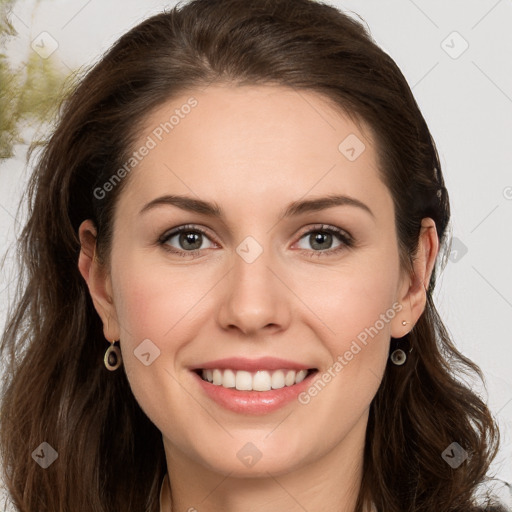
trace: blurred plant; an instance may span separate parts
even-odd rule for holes
[[[13,156],[13,148],[15,144],[25,142],[21,135],[23,126],[27,123],[37,122],[41,123],[52,118],[61,99],[65,95],[66,83],[66,76],[55,65],[53,58],[43,59],[30,48],[29,53],[25,62],[17,68],[13,68],[6,53],[0,52],[0,160],[9,158]],[[0,0],[0,47],[5,50],[8,39],[17,35],[15,30],[9,19],[9,14],[14,6],[15,0]]]
[[[17,77],[10,67],[6,55],[2,52],[0,55],[0,158],[6,158],[12,156],[12,147],[16,137],[16,127],[18,120],[16,116],[16,87]],[[7,17],[7,13],[14,2],[6,0],[0,0],[0,43],[2,48],[4,48],[4,43],[9,36],[15,35],[15,32]]]

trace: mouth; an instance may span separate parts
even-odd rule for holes
[[[250,359],[242,357],[232,357],[203,362],[188,368],[202,393],[210,400],[223,408],[239,414],[258,415],[269,414],[295,402],[298,404],[298,396],[311,385],[316,376],[319,372],[318,368],[310,367],[306,364],[296,361],[268,356]]]
[[[212,368],[204,369],[201,368],[192,370],[204,381],[214,385],[229,389],[240,391],[254,391],[263,392],[291,387],[300,383],[318,371],[316,368],[305,369],[297,370],[284,368],[275,370],[263,370],[250,371],[224,368]]]

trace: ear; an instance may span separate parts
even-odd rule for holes
[[[80,272],[86,282],[95,308],[103,323],[104,336],[109,341],[119,340],[119,326],[112,296],[112,288],[110,275],[96,257],[96,242],[97,230],[92,220],[84,220],[79,228],[79,237],[81,248],[79,257],[78,266]]]
[[[392,321],[391,332],[391,336],[395,338],[401,338],[411,331],[425,309],[426,303],[426,293],[439,249],[439,242],[435,223],[433,219],[429,218],[423,218],[421,224],[418,247],[417,251],[413,259],[413,275],[406,276],[402,281],[399,287],[397,300],[401,303],[403,308],[400,313]],[[404,319],[407,323],[405,326],[401,324]]]

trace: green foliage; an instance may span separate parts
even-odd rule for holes
[[[57,71],[51,59],[42,59],[34,51],[30,55],[26,64],[26,77],[18,95],[17,114],[23,118],[34,118],[41,121],[45,121],[52,112],[60,96],[63,85],[64,77],[61,73]]]
[[[16,127],[18,119],[16,117],[16,98],[14,92],[17,80],[15,75],[10,68],[5,55],[1,52],[0,57],[0,159],[11,156],[12,150],[12,146],[16,138]],[[14,29],[7,17],[7,13],[13,2],[12,1],[0,0],[0,44],[3,44],[8,37],[16,35]]]
[[[13,154],[13,146],[17,143],[24,142],[20,134],[21,129],[26,122],[44,122],[52,118],[60,101],[65,94],[65,83],[66,75],[56,68],[54,58],[43,59],[29,47],[27,61],[14,70],[4,53],[0,53],[0,160],[10,158]],[[4,47],[7,40],[17,35],[7,16],[14,5],[14,0],[0,0],[0,44]]]

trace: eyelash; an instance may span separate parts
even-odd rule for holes
[[[352,248],[355,244],[354,240],[347,232],[336,227],[323,224],[314,226],[300,236],[299,240],[313,233],[326,233],[335,235],[343,244],[333,249],[319,250],[297,249],[300,253],[312,258],[317,257],[330,256],[344,250]],[[165,233],[158,239],[158,243],[168,252],[184,257],[198,257],[200,252],[205,249],[196,249],[191,251],[177,250],[166,244],[171,238],[184,232],[191,232],[200,233],[210,239],[208,233],[200,227],[192,225],[184,225]]]

